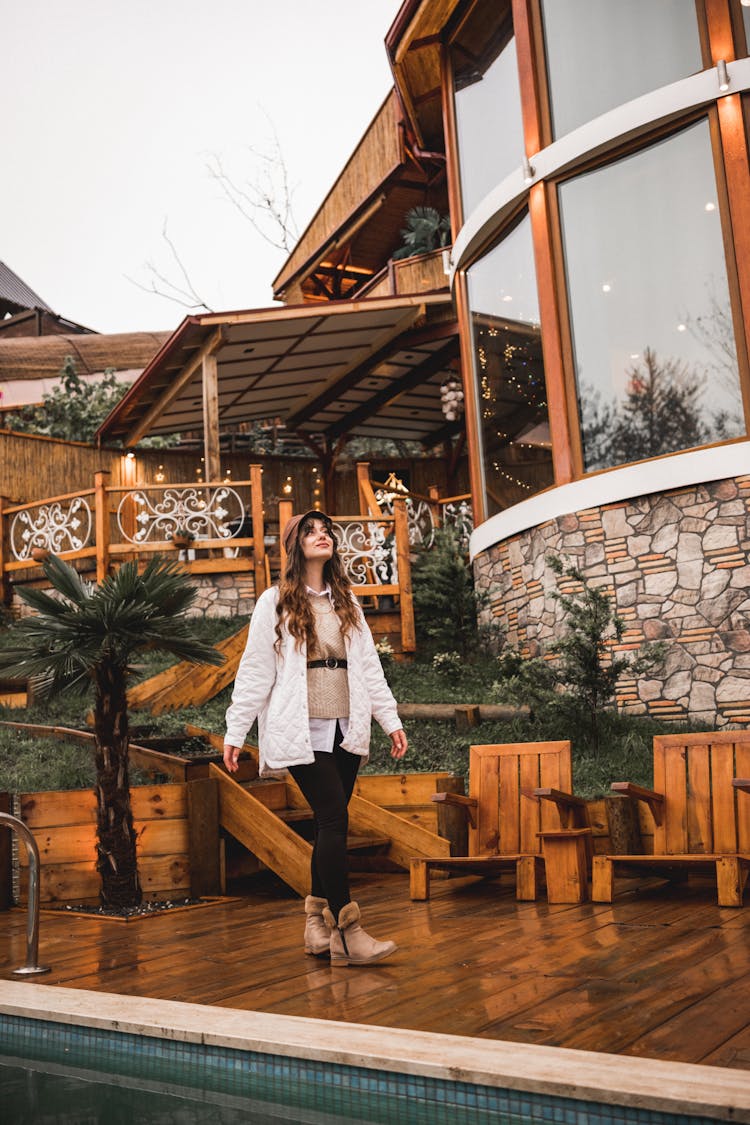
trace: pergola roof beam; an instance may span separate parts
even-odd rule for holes
[[[414,368],[400,380],[394,381],[328,428],[325,432],[330,439],[334,439],[410,390],[429,380],[432,376],[445,367],[459,354],[459,340],[454,336],[445,345]]]
[[[138,423],[129,431],[124,441],[125,445],[135,445],[148,431],[152,423],[163,414],[202,366],[204,358],[212,354],[224,343],[224,329],[219,327],[182,369],[173,381],[161,393]]]

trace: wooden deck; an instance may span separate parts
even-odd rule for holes
[[[410,903],[406,875],[355,875],[353,885],[367,925],[376,935],[395,938],[401,950],[391,959],[373,968],[336,968],[302,954],[302,904],[271,879],[241,899],[125,923],[43,913],[39,959],[54,968],[39,983],[393,1027],[408,1028],[750,1069],[750,909],[718,909],[712,884],[630,890],[611,905],[560,906],[516,902],[510,886],[467,880],[435,883],[431,901]],[[0,977],[7,978],[25,955],[25,911],[4,913],[0,936]]]

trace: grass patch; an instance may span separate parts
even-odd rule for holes
[[[389,755],[390,741],[374,723],[370,760],[365,769],[368,773],[429,772],[447,770],[468,778],[469,745],[568,739],[572,742],[575,792],[588,799],[605,795],[612,781],[627,780],[650,787],[652,783],[652,736],[684,730],[686,724],[663,724],[648,717],[627,717],[606,710],[602,719],[602,747],[597,757],[586,750],[586,740],[575,719],[559,707],[535,703],[532,718],[498,722],[484,722],[466,734],[458,734],[452,722],[409,720],[406,725],[410,746],[406,759],[397,763]],[[28,738],[0,727],[0,789],[16,791],[85,787],[92,783],[91,753],[87,748],[44,739]],[[497,701],[498,660],[489,658],[441,669],[425,662],[401,663],[386,659],[386,672],[394,694],[400,702],[477,703]],[[188,723],[222,735],[232,688],[227,688],[207,704],[153,715],[146,711],[131,711],[130,719],[134,742],[140,737],[181,734]],[[83,728],[90,701],[63,696],[47,704],[41,702],[25,710],[0,709],[0,719]],[[215,627],[217,639],[235,630],[223,620]]]

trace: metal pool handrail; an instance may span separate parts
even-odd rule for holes
[[[34,836],[21,819],[0,811],[0,825],[5,825],[17,833],[27,847],[29,862],[29,883],[27,929],[27,949],[25,965],[12,971],[13,976],[27,976],[44,974],[50,971],[50,967],[45,967],[38,964],[40,894],[39,877],[40,860],[38,848]]]

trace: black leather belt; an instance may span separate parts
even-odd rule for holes
[[[347,669],[347,660],[330,657],[323,659],[315,660],[307,662],[307,667],[311,669],[316,668],[343,669]]]

